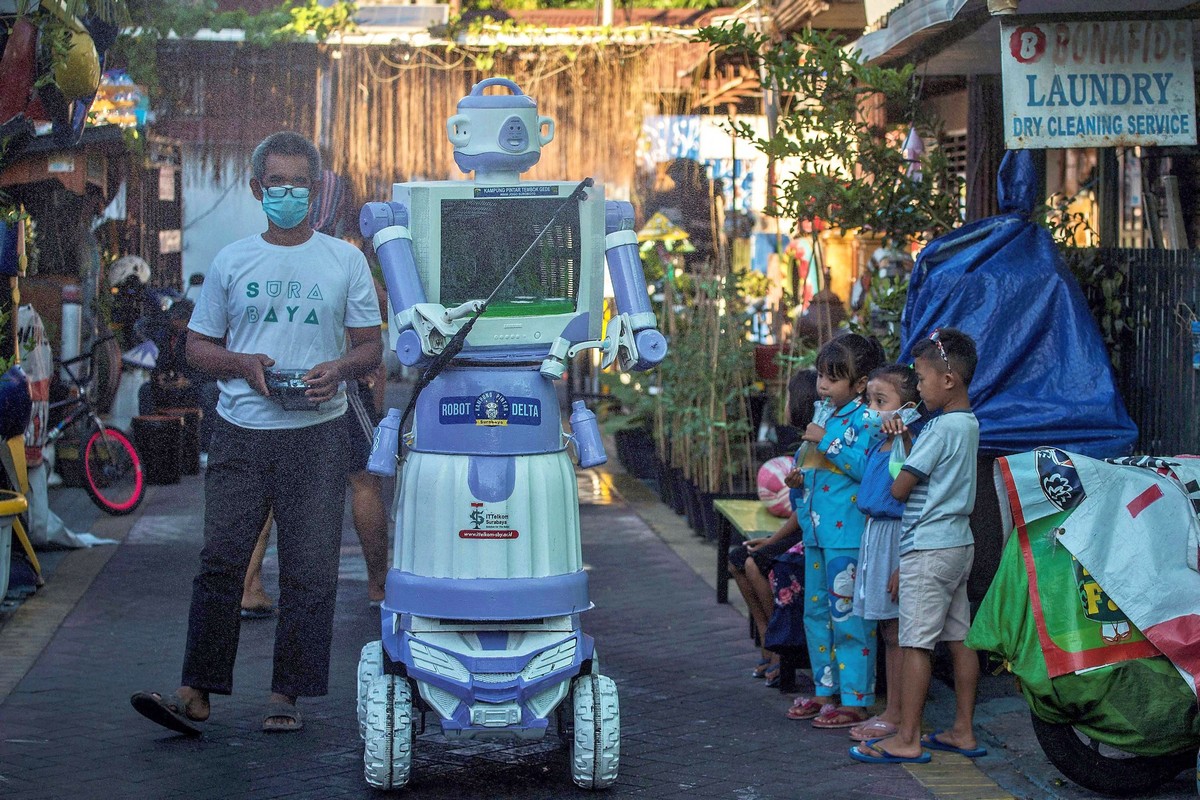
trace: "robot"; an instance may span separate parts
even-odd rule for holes
[[[603,188],[591,182],[521,181],[554,136],[554,124],[513,81],[493,77],[475,85],[446,124],[458,168],[474,180],[395,183],[391,202],[367,203],[360,216],[361,233],[372,240],[384,273],[392,309],[392,344],[402,364],[424,370],[407,410],[391,409],[377,431],[369,468],[380,474],[398,472],[393,558],[381,611],[381,638],[363,647],[358,669],[358,712],[367,783],[381,789],[399,788],[409,781],[418,723],[433,713],[449,740],[493,738],[541,739],[554,716],[560,735],[569,732],[572,778],[581,788],[602,789],[616,781],[620,754],[619,700],[614,681],[601,673],[595,641],[581,630],[580,616],[591,607],[581,556],[577,483],[566,446],[573,440],[583,468],[606,461],[594,417],[578,400],[571,418],[572,433],[564,432],[554,383],[577,352],[599,350],[602,365],[644,371],[660,363],[668,349],[650,307],[630,203],[604,200]],[[601,336],[605,259],[618,309]],[[489,86],[504,87],[509,94],[484,94]]]

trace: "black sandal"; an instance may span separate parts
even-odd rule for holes
[[[203,722],[187,715],[186,701],[176,695],[166,697],[154,692],[137,692],[131,696],[131,704],[138,713],[161,726],[185,735],[200,736],[204,730],[197,724]]]

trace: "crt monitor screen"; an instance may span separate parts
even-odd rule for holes
[[[496,293],[485,315],[493,317],[574,314],[580,278],[581,240],[579,204],[558,198],[443,199],[441,203],[441,252],[440,303],[449,307],[474,299],[487,298],[549,222],[556,209],[562,208],[557,217]]]

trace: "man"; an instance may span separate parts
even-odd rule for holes
[[[250,188],[268,216],[267,231],[226,246],[214,259],[188,327],[187,356],[190,364],[220,378],[220,399],[205,481],[205,541],[193,590],[181,686],[170,696],[140,691],[131,698],[134,708],[151,720],[179,732],[196,735],[210,713],[210,694],[230,694],[239,630],[243,580],[264,517],[273,508],[278,532],[280,600],[270,701],[263,722],[264,732],[296,731],[302,726],[297,697],[326,695],[345,490],[344,382],[370,373],[381,362],[380,313],[367,263],[358,248],[314,231],[309,222],[309,204],[321,173],[320,156],[310,142],[293,132],[269,135],[253,152]],[[303,370],[310,410],[288,410],[269,395],[266,372],[271,369]]]

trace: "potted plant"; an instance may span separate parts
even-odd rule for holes
[[[778,43],[739,24],[702,28],[697,38],[732,55],[740,55],[763,76],[763,85],[777,88],[781,104],[774,129],[764,138],[744,121],[730,121],[731,130],[776,161],[789,163],[795,170],[780,182],[766,212],[799,221],[798,229],[811,231],[817,250],[817,232],[825,226],[862,234],[877,240],[883,248],[903,250],[960,225],[959,197],[962,184],[939,147],[924,148],[923,140],[936,140],[939,125],[919,101],[921,85],[912,64],[890,69],[865,63],[861,52],[848,50],[837,36],[805,29]],[[887,329],[900,285],[873,280],[868,302],[888,306],[878,323]]]

